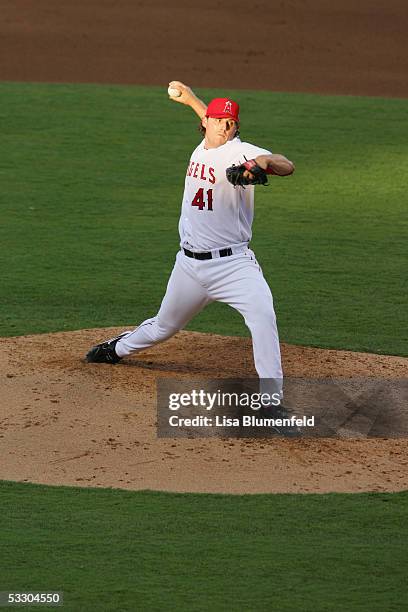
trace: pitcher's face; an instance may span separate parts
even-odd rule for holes
[[[232,118],[224,118],[204,117],[201,124],[206,128],[205,141],[205,148],[215,148],[224,144],[228,141],[233,139],[237,130],[237,124]]]

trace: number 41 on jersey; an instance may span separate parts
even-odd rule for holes
[[[192,202],[192,206],[197,206],[201,212],[207,205],[207,209],[212,212],[213,208],[213,190],[209,188],[206,192],[206,197],[205,199],[204,188],[200,188],[195,195]]]

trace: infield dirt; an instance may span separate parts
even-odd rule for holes
[[[0,80],[23,81],[129,83],[163,86],[166,91],[169,80],[182,80],[195,87],[211,87],[348,94],[406,97],[408,93],[407,5],[404,0],[333,0],[262,0],[250,5],[240,0],[232,4],[209,0],[204,5],[184,0],[174,2],[138,0],[122,0],[118,3],[107,0],[73,0],[63,3],[46,0],[2,0],[0,29]]]
[[[1,339],[0,432],[2,451],[0,478],[53,484],[232,493],[277,492],[392,491],[408,489],[407,439],[325,440],[157,440],[155,426],[155,384],[157,376],[254,376],[250,340],[182,332],[171,340],[115,367],[83,363],[82,357],[91,345],[117,332],[111,329]],[[128,83],[164,86],[175,78],[197,87],[212,87],[407,97],[408,93],[408,58],[406,38],[407,9],[404,0],[326,2],[322,0],[259,2],[249,12],[247,4],[224,5],[210,0],[205,9],[180,0],[170,9],[168,3],[124,0],[120,5],[107,0],[61,3],[46,0],[4,0],[0,28],[0,80],[23,81]],[[282,345],[285,375],[322,376],[373,376],[398,379],[408,376],[408,359]]]

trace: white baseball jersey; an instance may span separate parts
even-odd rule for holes
[[[242,141],[237,137],[218,147],[209,149],[204,148],[204,140],[200,143],[191,156],[187,171],[179,226],[180,246],[196,252],[204,252],[234,246],[243,246],[250,241],[252,234],[252,225],[254,214],[254,186],[235,187],[226,179],[226,169],[233,164],[239,165],[262,154],[270,154],[272,152]]]

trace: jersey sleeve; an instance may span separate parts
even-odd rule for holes
[[[243,142],[242,145],[242,152],[248,160],[256,157],[259,155],[271,155],[272,153],[271,151],[257,146],[249,143]]]

